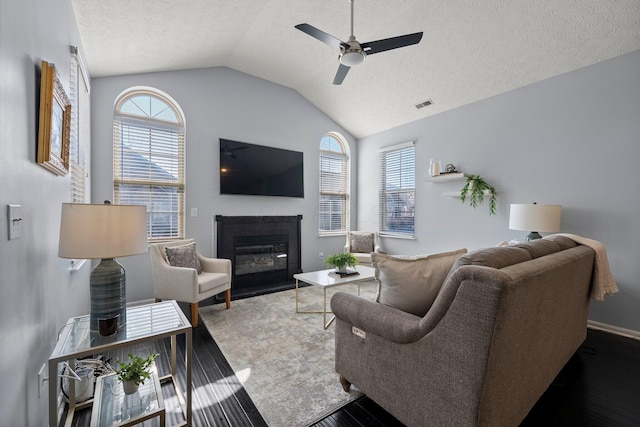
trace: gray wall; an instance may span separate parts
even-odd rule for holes
[[[523,240],[527,233],[508,229],[509,205],[513,203],[547,203],[563,205],[561,231],[595,239],[605,244],[620,293],[591,305],[590,319],[623,328],[640,331],[640,262],[640,188],[640,50],[632,53],[515,90],[460,108],[358,140],[358,229],[377,229],[377,169],[366,166],[377,164],[378,147],[411,140],[416,140],[416,240],[383,239],[383,249],[391,253],[404,254],[430,253],[463,247],[470,250],[514,239]],[[441,196],[443,191],[458,191],[464,183],[425,183],[430,157],[455,164],[459,170],[485,177],[499,192],[497,216],[489,217],[486,203],[475,210],[455,199]]]
[[[98,78],[92,81],[92,198],[95,203],[112,198],[112,124],[114,101],[124,91],[133,86],[150,86],[165,92],[181,106],[186,118],[186,237],[194,238],[203,255],[212,255],[212,218],[216,215],[303,215],[302,228],[302,266],[305,271],[322,268],[323,264],[318,255],[321,250],[324,254],[341,251],[344,244],[344,237],[318,237],[318,146],[323,135],[330,131],[337,131],[347,138],[351,147],[352,165],[356,160],[355,141],[348,133],[293,90],[226,68],[204,69]],[[277,197],[219,195],[219,137],[299,151],[304,154],[304,199]],[[127,272],[127,301],[143,300],[154,298],[148,254],[138,256],[120,259]],[[191,208],[198,208],[198,217],[190,217]],[[352,204],[353,219],[355,214],[355,197]]]
[[[47,424],[48,394],[46,388],[42,397],[38,398],[38,371],[50,355],[58,332],[69,317],[88,312],[88,263],[81,271],[69,272],[69,262],[57,257],[61,203],[70,201],[70,177],[58,177],[36,164],[37,127],[40,65],[42,60],[55,63],[61,82],[69,92],[70,45],[82,46],[70,1],[0,0],[0,180],[2,187],[0,194],[0,210],[2,221],[0,228],[0,285],[2,292],[0,300],[0,378],[0,426],[41,426]],[[20,204],[23,210],[22,237],[9,241],[6,214],[6,204]]]

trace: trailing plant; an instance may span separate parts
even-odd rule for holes
[[[494,187],[490,185],[479,175],[471,175],[466,178],[466,183],[462,188],[460,194],[461,202],[464,204],[467,198],[471,207],[475,208],[484,201],[485,192],[488,192],[490,196],[489,201],[489,215],[496,215],[496,191]]]
[[[142,384],[145,380],[150,378],[150,374],[148,370],[149,367],[157,356],[157,354],[151,354],[146,358],[142,358],[129,353],[128,356],[130,360],[130,363],[125,363],[119,359],[115,359],[119,366],[116,370],[116,372],[118,379],[123,382],[130,381],[138,385]]]
[[[328,256],[325,262],[327,265],[331,265],[336,267],[341,268],[345,266],[353,267],[358,264],[358,261],[354,255],[350,253],[338,253],[340,254],[335,254]]]

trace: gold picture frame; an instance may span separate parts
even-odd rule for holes
[[[39,124],[37,155],[37,163],[57,175],[66,175],[69,170],[71,104],[55,71],[54,65],[43,60],[42,65],[40,91]]]

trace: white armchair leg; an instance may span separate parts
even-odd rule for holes
[[[226,296],[225,294],[226,300],[226,309],[230,309],[231,303],[231,289],[227,289],[229,290],[226,290]]]

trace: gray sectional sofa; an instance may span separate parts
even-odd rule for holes
[[[352,384],[408,426],[518,426],[585,339],[595,251],[564,236],[553,237],[508,247],[497,247],[471,252],[457,259],[430,309],[421,317],[344,292],[336,293],[330,302],[336,318],[336,369],[346,390]]]

